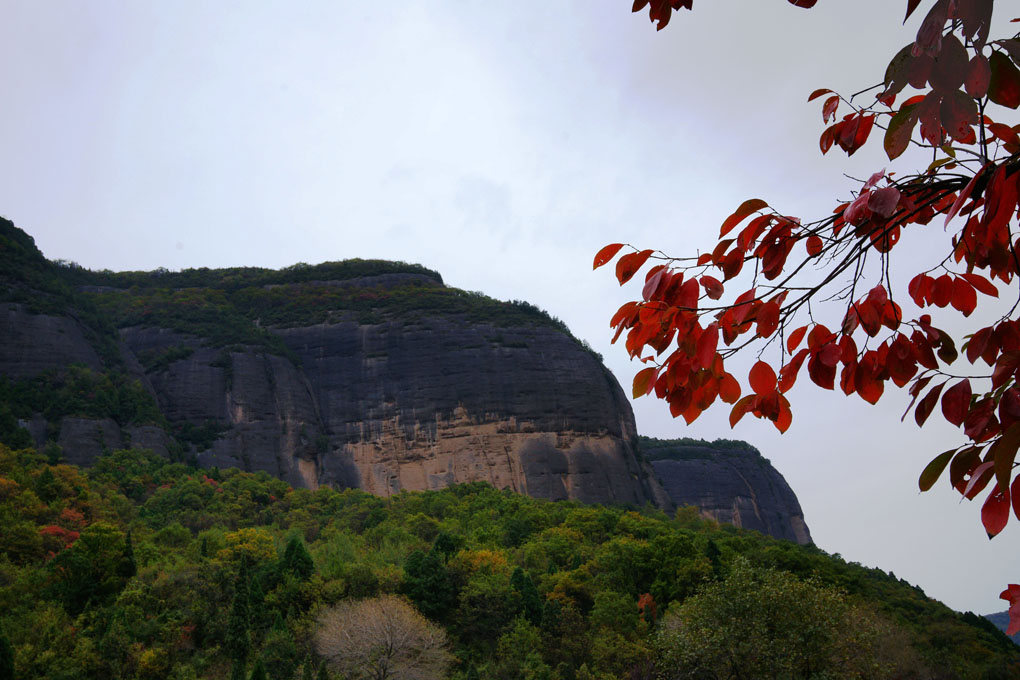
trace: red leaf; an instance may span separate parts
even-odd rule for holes
[[[777,377],[773,368],[765,362],[759,360],[752,368],[749,373],[749,383],[753,391],[759,395],[767,394],[775,391],[777,384]]]
[[[1003,52],[994,51],[990,58],[990,65],[991,75],[988,90],[988,97],[997,104],[1014,109],[1020,107],[1020,72],[1012,62]]]
[[[955,201],[946,215],[945,225],[947,225],[955,215],[959,212],[967,198],[969,198],[978,180],[986,171],[994,167],[994,164],[990,163],[979,170],[960,193]]]
[[[732,404],[736,402],[740,397],[741,391],[738,381],[731,374],[726,373],[719,379],[719,396],[725,403]]]
[[[805,359],[809,354],[809,350],[803,348],[794,356],[792,360],[781,368],[778,384],[778,390],[782,393],[788,392],[794,385],[799,371]]]
[[[809,376],[813,382],[821,388],[830,390],[834,389],[836,371],[835,366],[828,365],[821,360],[819,353],[813,353],[808,361],[808,368]]]
[[[976,54],[970,61],[964,83],[967,94],[976,99],[983,99],[987,93],[990,82],[991,74],[990,64],[987,58],[980,54]]]
[[[900,191],[894,187],[886,187],[872,191],[868,195],[867,207],[874,213],[884,218],[891,217],[895,212],[901,197]]]
[[[1008,522],[1010,507],[1010,498],[1009,493],[1004,493],[995,485],[987,498],[981,510],[981,520],[989,537],[992,538],[1002,531]]]
[[[967,343],[966,354],[968,361],[973,364],[984,352],[992,335],[992,327],[985,327],[974,333]]]
[[[700,279],[701,284],[704,288],[707,296],[711,299],[716,300],[720,299],[724,291],[723,285],[715,278],[704,274]]]
[[[977,297],[976,292],[972,286],[963,278],[958,278],[953,281],[952,298],[951,302],[953,307],[961,312],[964,316],[968,316],[973,312],[977,305]]]
[[[982,276],[974,273],[965,273],[960,275],[964,279],[980,292],[991,297],[998,297],[999,293],[995,285]]]
[[[953,294],[953,280],[947,273],[934,280],[932,291],[931,301],[938,307],[943,308],[950,304]]]
[[[785,433],[792,423],[792,412],[789,403],[784,396],[779,395],[779,412],[773,423],[780,433]]]
[[[1011,498],[1014,514],[1020,520],[1020,477],[1017,477],[1013,482],[1011,486]]]
[[[695,359],[698,367],[703,368],[709,368],[716,353],[719,336],[718,323],[714,322],[706,328],[698,339],[696,347]]]
[[[934,387],[923,397],[915,410],[915,421],[918,426],[923,426],[933,410],[938,401],[939,396],[946,383],[941,383]]]
[[[731,411],[729,419],[732,428],[737,424],[747,412],[751,410],[753,404],[756,397],[755,395],[746,395],[736,402]]]
[[[733,214],[726,219],[720,229],[720,238],[724,236],[745,218],[749,215],[768,206],[764,200],[755,198],[744,201]]]
[[[757,332],[759,337],[766,338],[772,335],[778,326],[780,314],[780,307],[777,301],[771,300],[762,305],[757,314]]]
[[[621,285],[629,281],[645,263],[654,251],[650,249],[628,254],[621,257],[617,264],[616,273],[618,279]]]
[[[1006,635],[1013,635],[1020,631],[1020,585],[1014,584],[1010,584],[1007,589],[1002,592],[999,597],[1010,602],[1009,616],[1010,620],[1009,625],[1006,631]]]
[[[1012,470],[1020,443],[1020,423],[1013,423],[993,446],[995,453],[993,460],[995,467],[995,473],[1000,490],[1008,492]]]
[[[653,386],[653,380],[657,371],[656,367],[648,367],[638,372],[634,377],[633,384],[632,394],[634,398],[646,395],[650,392]]]
[[[809,9],[815,6],[817,0],[788,0],[791,4],[797,7]]]
[[[838,95],[833,95],[826,100],[823,105],[823,109],[822,113],[823,117],[823,122],[828,123],[830,118],[835,118],[835,113],[837,109],[840,99]]]
[[[987,461],[977,466],[970,474],[970,478],[961,493],[965,498],[972,499],[987,485],[990,473],[994,464],[994,461]]]
[[[795,329],[789,336],[787,340],[787,350],[791,353],[799,346],[807,330],[807,326],[802,326],[802,327]]]
[[[832,93],[832,90],[823,88],[821,88],[813,91],[810,95],[807,101],[809,102],[817,98],[826,94]]]
[[[961,87],[967,74],[969,65],[967,50],[956,36],[948,33],[943,39],[942,46],[935,58],[935,63],[929,76],[929,80],[933,88],[945,92],[951,92]]]
[[[949,422],[956,426],[962,425],[970,406],[972,391],[969,379],[964,379],[946,391],[942,398],[941,403],[943,415]]]
[[[920,0],[908,0],[906,14],[903,23],[905,23],[920,3]]]
[[[966,143],[974,137],[974,132],[971,126],[978,123],[978,111],[976,101],[958,90],[952,90],[944,95],[940,109],[941,124],[952,138],[962,143]]]
[[[622,248],[623,244],[618,243],[608,245],[601,249],[594,258],[593,269],[596,269],[601,266],[612,260],[620,249]]]
[[[832,340],[835,335],[827,327],[822,324],[815,324],[808,336],[808,348],[815,350]]]
[[[806,239],[806,248],[809,256],[814,257],[823,251],[823,241],[819,236],[812,234]]]

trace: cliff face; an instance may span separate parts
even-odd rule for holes
[[[710,443],[686,440],[667,441],[642,438],[641,448],[653,467],[672,502],[679,506],[688,505],[697,506],[703,515],[724,522],[802,544],[811,543],[811,537],[796,496],[781,474],[756,450],[748,446],[734,446],[733,442]]]
[[[375,261],[349,261],[275,271],[252,269],[109,273],[57,266],[45,260],[27,235],[0,219],[0,385],[0,439],[12,418],[39,447],[56,442],[67,461],[85,465],[106,450],[134,445],[197,460],[201,465],[262,470],[300,487],[358,487],[380,495],[478,481],[543,498],[619,504],[694,505],[716,519],[800,542],[811,541],[796,499],[780,475],[757,454],[645,445],[639,457],[633,414],[623,391],[595,354],[583,347],[561,323],[525,303],[505,303],[444,286],[439,275],[419,266]]]
[[[240,270],[118,274],[64,271],[32,255],[30,277],[17,278],[25,269],[0,273],[9,301],[0,303],[0,375],[13,380],[38,380],[78,364],[93,383],[112,373],[134,380],[159,409],[155,418],[141,407],[113,416],[85,407],[18,413],[20,423],[40,445],[55,440],[69,462],[86,464],[104,451],[130,444],[195,456],[201,465],[266,471],[297,486],[357,487],[382,495],[480,480],[534,496],[587,502],[671,505],[648,465],[637,461],[633,415],[621,388],[596,357],[554,320],[525,303],[508,304],[445,287],[436,274],[390,263],[337,263],[282,271]],[[80,320],[79,304],[114,330],[103,355],[94,339],[103,332]],[[48,275],[70,284],[42,289],[32,284]]]
[[[219,432],[209,448],[197,452],[202,465],[265,470],[296,485],[314,488],[321,484],[357,487],[382,495],[411,490],[442,488],[453,483],[480,480],[538,497],[612,503],[668,503],[645,467],[638,463],[631,443],[636,436],[631,411],[618,384],[593,355],[556,329],[540,327],[501,328],[438,315],[410,323],[397,320],[365,326],[353,321],[275,330],[297,361],[255,350],[225,351],[201,346],[201,340],[163,329],[134,327],[121,331],[130,352],[149,356],[188,346],[190,354],[146,375],[168,422],[210,423]]]

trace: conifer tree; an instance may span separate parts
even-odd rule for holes
[[[2,626],[0,626],[0,680],[14,680],[14,654],[13,647],[8,638]]]
[[[319,666],[316,680],[330,680],[329,675],[325,661],[322,661]]]
[[[315,680],[314,675],[314,667],[310,654],[307,654],[302,665],[302,671],[301,680]]]
[[[126,533],[125,549],[124,547],[123,556],[117,570],[118,575],[124,578],[131,578],[137,574],[137,565],[134,557],[132,534],[130,530]]]
[[[297,536],[292,536],[287,543],[282,561],[282,571],[286,573],[292,573],[302,580],[306,580],[311,577],[315,569],[313,560],[302,540]]]
[[[235,592],[228,623],[227,640],[227,647],[235,664],[243,668],[251,648],[251,641],[249,629],[250,623],[249,590],[250,578],[247,558],[243,556],[235,584]]]
[[[261,659],[258,659],[255,663],[248,680],[268,680],[267,674]]]
[[[516,567],[512,573],[510,582],[512,589],[520,593],[523,607],[523,612],[528,621],[534,625],[538,625],[541,621],[543,604],[542,599],[531,577],[521,567]]]

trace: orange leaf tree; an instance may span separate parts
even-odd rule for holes
[[[1020,124],[992,120],[1020,108],[1020,35],[990,40],[994,0],[934,0],[913,42],[894,55],[879,85],[847,98],[824,88],[812,92],[807,100],[821,99],[824,128],[818,143],[823,154],[837,146],[850,156],[876,136],[891,160],[913,147],[928,150],[932,160],[928,167],[900,177],[878,170],[826,216],[808,221],[778,211],[759,198],[749,199],[723,222],[713,250],[693,257],[672,257],[653,250],[609,244],[594,257],[596,269],[616,259],[616,274],[621,286],[646,267],[641,299],[624,304],[611,319],[615,342],[623,336],[628,353],[648,364],[633,379],[634,397],[652,393],[667,402],[673,416],[691,422],[719,400],[730,405],[731,426],[747,415],[769,420],[783,433],[793,422],[787,395],[805,366],[811,383],[877,404],[889,383],[909,391],[914,420],[922,426],[938,406],[944,419],[962,430],[962,444],[935,457],[920,475],[919,487],[926,492],[947,469],[950,483],[968,500],[986,491],[980,518],[990,538],[1006,527],[1011,511],[1020,519],[1020,477],[1016,473],[1020,434],[1020,324],[1014,307],[987,326],[978,323],[957,338],[935,324],[951,313],[969,317],[980,303],[1019,281],[1020,239],[1017,216],[1020,197]],[[890,255],[906,228],[947,239],[945,252],[911,278],[906,290],[894,290],[890,280]],[[644,9],[662,30],[674,10],[691,9],[692,0],[635,0],[633,11]],[[744,390],[725,362],[740,351],[757,353]],[[1020,585],[1010,585],[1000,596],[1010,602],[1010,633],[1020,630]],[[919,313],[906,317],[896,297],[911,298]],[[922,0],[907,0],[908,19]],[[814,0],[789,0],[794,6],[812,7]]]

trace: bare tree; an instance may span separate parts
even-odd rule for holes
[[[406,599],[391,594],[373,598],[343,602],[319,615],[315,639],[316,650],[332,666],[353,680],[431,680],[441,678],[452,659],[446,648],[446,636],[442,628],[420,615]]]

